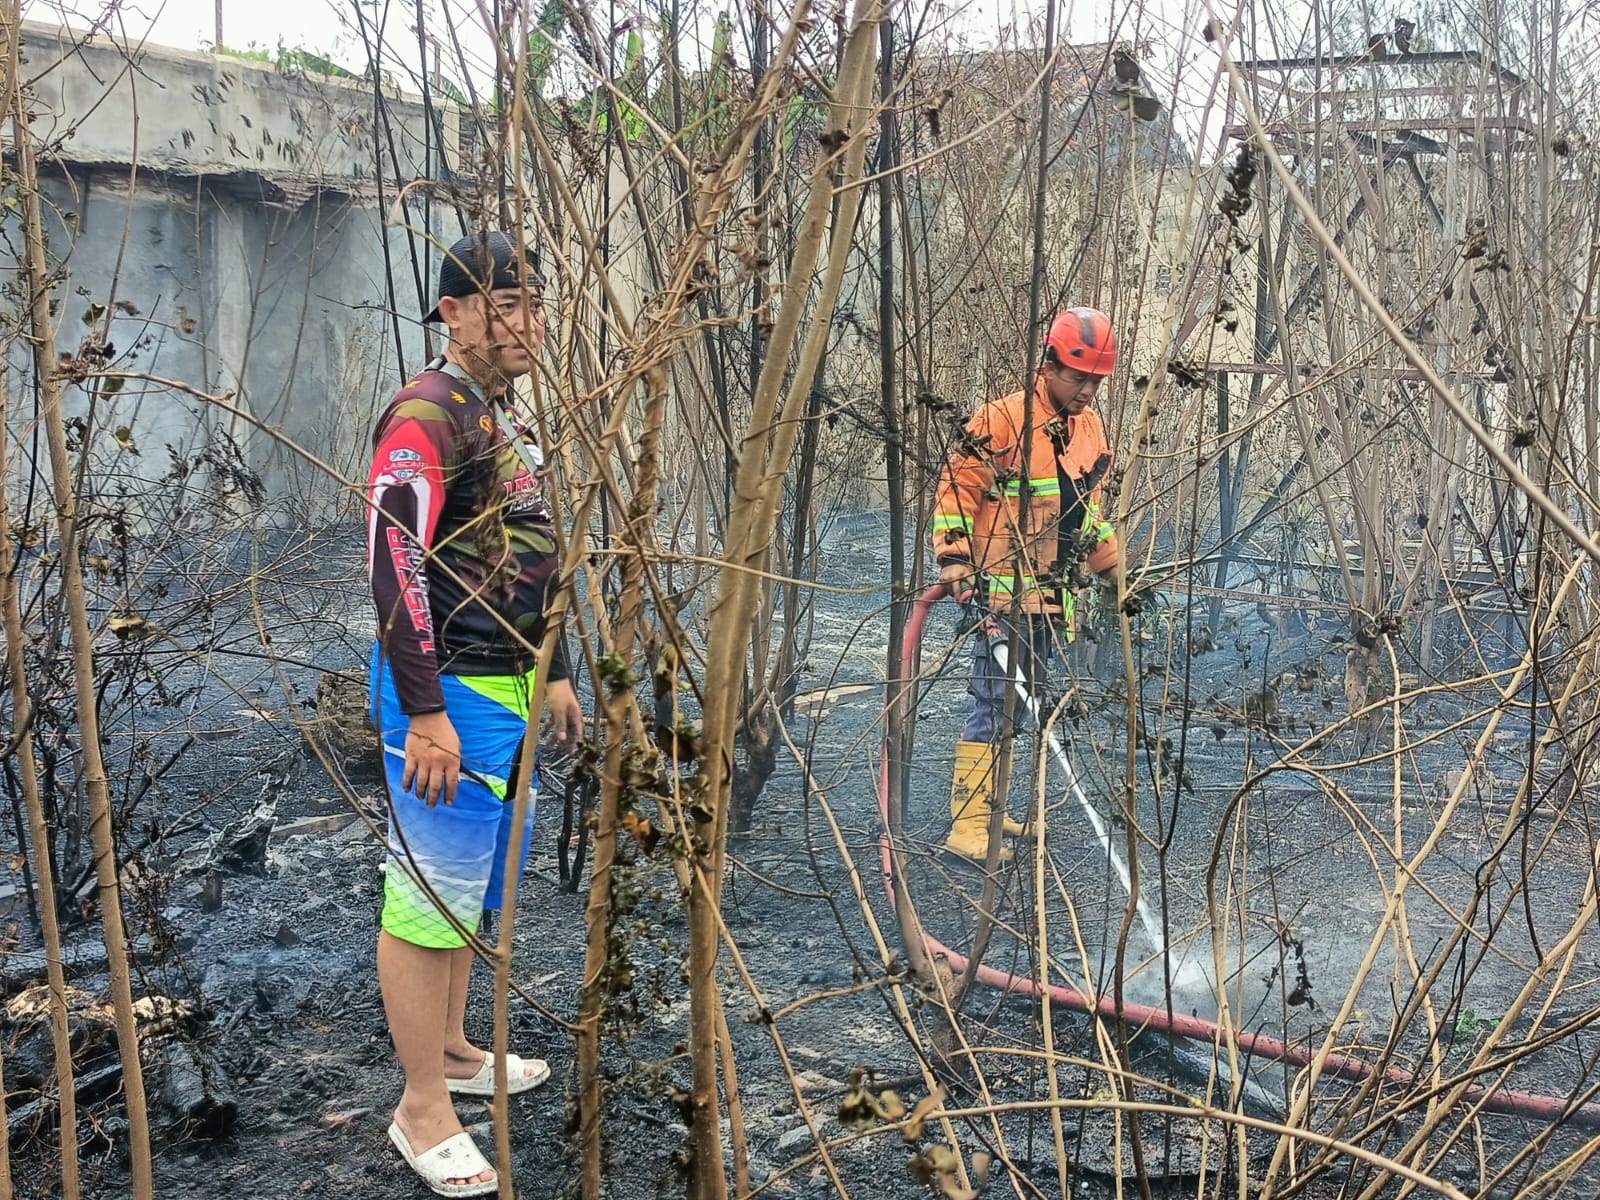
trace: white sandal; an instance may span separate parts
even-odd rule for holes
[[[509,1052],[506,1056],[507,1066],[507,1090],[510,1095],[520,1094],[543,1084],[550,1076],[549,1066],[544,1060],[523,1058]],[[495,1095],[494,1080],[494,1060],[492,1055],[486,1054],[478,1071],[471,1078],[446,1078],[447,1089],[453,1094],[477,1097],[491,1097]]]
[[[391,1122],[388,1131],[389,1138],[415,1173],[436,1195],[454,1198],[475,1197],[498,1193],[499,1179],[462,1183],[449,1183],[450,1179],[463,1179],[495,1169],[484,1157],[468,1133],[460,1132],[422,1153],[415,1153],[397,1123]]]

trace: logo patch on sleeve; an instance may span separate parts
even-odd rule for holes
[[[390,451],[387,461],[388,473],[398,481],[406,481],[415,477],[421,469],[423,457],[418,451],[407,447],[398,447]]]

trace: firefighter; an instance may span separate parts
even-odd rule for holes
[[[1073,640],[1075,595],[1095,575],[1114,582],[1118,560],[1116,535],[1103,510],[1101,483],[1113,462],[1101,422],[1090,403],[1117,362],[1117,345],[1109,318],[1096,308],[1076,307],[1060,313],[1051,321],[1034,381],[1030,415],[1024,391],[982,405],[969,422],[941,473],[933,518],[933,540],[942,582],[954,596],[973,595],[990,616],[975,638],[968,687],[973,703],[956,752],[951,794],[951,828],[944,847],[957,855],[986,861],[998,744],[1006,732],[1002,728],[1007,675],[995,662],[990,639],[1015,633],[1016,658],[1027,680],[1042,680],[1055,634]],[[1024,836],[1028,828],[1006,817],[1002,828],[1007,836]]]

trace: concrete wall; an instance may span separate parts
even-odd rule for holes
[[[244,408],[345,473],[365,473],[364,446],[375,411],[398,384],[397,337],[405,368],[414,369],[423,354],[414,254],[430,276],[438,254],[405,228],[385,228],[376,177],[377,153],[384,155],[383,204],[392,202],[395,180],[442,173],[423,105],[415,98],[387,96],[390,130],[374,138],[372,93],[366,84],[282,74],[264,64],[154,47],[133,51],[50,27],[24,25],[23,47],[34,92],[50,258],[62,268],[56,289],[58,350],[74,353],[91,328],[84,316],[108,305],[115,367],[174,379],[209,393],[233,393]],[[176,390],[133,384],[97,402],[91,444],[98,475],[125,482],[160,478],[172,463],[164,448],[192,453],[210,437],[217,410]],[[273,520],[324,519],[335,485],[271,437],[238,424],[248,464],[264,478]],[[13,436],[27,437],[33,388],[29,347],[16,333],[25,298],[13,287],[0,300],[5,376]],[[448,156],[455,144],[456,115],[447,103],[436,124]],[[7,207],[0,218],[0,237],[21,248],[18,210]],[[69,418],[90,412],[91,395],[72,387],[63,399]],[[400,295],[386,292],[385,241]],[[137,456],[111,435],[126,426]],[[452,222],[438,236],[451,241],[460,231]]]
[[[267,63],[155,46],[124,47],[103,36],[86,38],[72,30],[25,22],[22,40],[36,101],[35,131],[64,162],[128,164],[136,146],[141,166],[192,176],[242,176],[254,174],[301,193],[317,185],[351,188],[374,180],[374,106],[371,88],[363,82],[281,71]],[[382,148],[392,130],[402,168],[422,172],[425,140],[424,108],[419,99],[392,94]],[[453,112],[442,113],[447,154],[453,155],[456,125]]]

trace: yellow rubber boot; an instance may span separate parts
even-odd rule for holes
[[[980,790],[986,816],[992,805],[997,750],[993,744],[961,741],[956,746],[956,777],[969,780],[968,789],[974,793]],[[1006,816],[1003,820],[1002,831],[1004,836],[1016,838],[1030,836],[1032,827]]]
[[[989,743],[962,741],[957,742],[951,792],[951,828],[945,844],[946,850],[979,861],[986,861],[988,854],[988,833],[992,810],[996,747]],[[1008,836],[1020,836],[1026,833],[1026,827],[1006,817],[1002,831]],[[1001,847],[1000,861],[1010,860],[1012,854],[1009,848]]]

